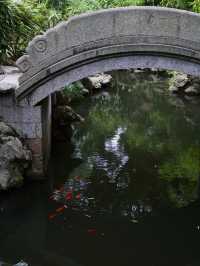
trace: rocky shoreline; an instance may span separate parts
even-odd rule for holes
[[[15,130],[2,121],[0,121],[0,190],[6,190],[13,187],[17,187],[23,184],[25,173],[31,161],[31,153],[23,143],[20,137]]]

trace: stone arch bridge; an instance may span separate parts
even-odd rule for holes
[[[27,137],[27,141],[31,147],[35,158],[40,158],[41,166],[38,171],[39,173],[44,165],[44,157],[47,160],[50,148],[51,138],[51,94],[64,88],[63,87],[71,83],[94,74],[112,70],[134,68],[157,68],[175,70],[198,76],[200,73],[200,15],[186,11],[166,8],[152,7],[132,7],[130,8],[121,8],[105,10],[86,14],[77,17],[73,17],[66,22],[62,22],[42,35],[36,36],[29,44],[26,50],[26,54],[19,58],[16,63],[22,73],[19,79],[19,84],[15,94],[18,107],[31,108],[29,112],[37,112],[37,116],[40,121],[36,123],[39,128],[38,133],[29,132],[23,124],[23,127]],[[31,115],[28,122],[31,123]]]

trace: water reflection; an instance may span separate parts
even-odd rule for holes
[[[85,123],[77,123],[73,125],[73,136],[70,143],[55,143],[51,167],[52,178],[43,184],[30,184],[18,191],[0,197],[0,257],[12,264],[22,259],[32,266],[94,266],[128,266],[132,265],[143,266],[200,266],[199,248],[200,240],[200,215],[199,188],[200,148],[199,144],[200,126],[199,104],[176,98],[167,94],[165,90],[168,85],[168,79],[149,74],[120,71],[113,74],[114,78],[113,88],[105,93],[86,100],[74,107],[85,119]]]
[[[164,206],[183,207],[198,199],[198,190],[200,163],[199,134],[199,128],[198,106],[191,104],[180,103],[181,99],[176,99],[167,94],[168,81],[159,80],[151,82],[145,80],[139,76],[135,79],[135,75],[125,72],[120,73],[115,78],[114,90],[109,91],[109,97],[103,97],[99,96],[92,105],[88,104],[85,123],[81,125],[76,125],[73,138],[73,142],[75,146],[74,158],[76,158],[76,152],[91,171],[87,171],[88,177],[93,177],[94,184],[100,182],[102,176],[115,186],[116,193],[124,190],[126,195],[125,199],[131,207],[131,201],[148,201],[151,209]],[[132,79],[141,83],[132,85],[130,77],[132,75]],[[123,207],[130,210],[130,207]]]

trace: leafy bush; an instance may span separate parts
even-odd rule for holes
[[[15,60],[19,56],[26,45],[26,40],[33,38],[33,32],[39,30],[39,26],[36,25],[31,17],[33,16],[29,10],[25,9],[23,5],[18,5],[13,3],[9,0],[0,0],[0,37],[1,35],[0,42],[0,58],[1,62],[9,61]]]
[[[182,9],[190,9],[192,5],[192,1],[190,0],[191,1],[185,0],[162,0],[161,3],[162,6],[169,7],[177,8]]]
[[[28,42],[36,35],[39,34],[49,28],[54,26],[63,19],[60,13],[54,9],[47,8],[46,4],[42,3],[38,4],[37,1],[24,0],[24,1],[19,3],[15,3],[10,0],[0,0],[0,58],[1,63],[12,64],[17,58],[21,56],[27,46]]]
[[[196,12],[200,12],[200,0],[58,0],[22,0],[18,2],[11,0],[0,0],[0,59],[1,63],[13,63],[23,52],[29,41],[36,35],[41,33],[47,29],[54,26],[59,22],[63,20],[67,20],[70,16],[90,11],[115,7],[122,7],[134,5],[158,5],[192,10]]]
[[[199,13],[200,13],[200,0],[196,0],[191,3],[193,11]]]
[[[70,84],[71,85],[65,87],[63,91],[64,95],[67,96],[70,101],[74,100],[75,99],[79,99],[83,98],[84,90],[84,88],[81,82],[77,82]]]

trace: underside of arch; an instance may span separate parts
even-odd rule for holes
[[[64,68],[45,79],[41,81],[40,85],[37,85],[37,90],[32,87],[32,91],[26,91],[27,95],[22,95],[22,99],[25,99],[25,101],[32,105],[36,105],[51,94],[57,91],[62,90],[66,86],[72,83],[80,80],[91,75],[94,75],[98,73],[106,72],[115,70],[128,69],[134,69],[139,68],[143,69],[148,68],[162,69],[179,71],[193,75],[200,76],[200,64],[196,62],[189,61],[187,58],[171,57],[163,55],[151,55],[145,54],[141,55],[137,54],[138,55],[124,55],[113,57],[102,58],[99,60],[88,61],[70,68]]]

